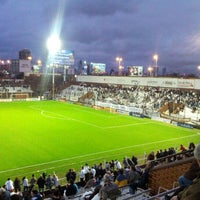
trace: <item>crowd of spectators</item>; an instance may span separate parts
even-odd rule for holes
[[[165,198],[167,200],[198,200],[200,195],[200,189],[199,191],[200,181],[200,142],[194,149],[193,154],[195,159],[193,161],[191,165],[187,171],[182,175],[178,178],[179,188],[171,195],[166,195]]]
[[[85,99],[86,103],[94,104],[95,101],[108,102],[113,104],[129,106],[135,107],[143,109],[143,114],[147,114],[154,111],[156,112],[162,107],[171,103],[178,106],[171,106],[169,109],[169,114],[173,114],[175,110],[179,112],[183,111],[185,107],[189,108],[193,113],[197,112],[200,107],[200,92],[196,90],[189,90],[175,89],[155,87],[134,86],[126,87],[111,85],[97,85],[99,86],[92,85],[88,85],[84,84],[79,86],[75,85],[65,89],[61,96],[64,96],[70,100],[70,96],[77,97],[77,99],[89,92],[91,92],[95,95],[90,99]]]
[[[46,191],[51,191],[50,198],[58,200],[69,196],[77,194],[79,192],[79,188],[90,189],[90,193],[87,193],[85,199],[91,199],[97,194],[101,196],[101,199],[106,199],[106,195],[110,196],[110,198],[114,198],[118,195],[120,195],[118,188],[120,188],[128,185],[130,194],[135,194],[137,187],[148,189],[148,179],[150,170],[156,165],[175,161],[178,159],[182,159],[189,156],[193,156],[192,152],[194,151],[195,145],[191,142],[188,148],[185,147],[181,144],[179,149],[169,148],[167,152],[167,150],[158,150],[155,156],[154,151],[150,152],[147,157],[144,165],[138,165],[138,159],[134,155],[130,158],[126,156],[121,162],[118,160],[112,160],[108,162],[96,164],[90,166],[86,163],[80,170],[77,174],[74,169],[70,169],[66,173],[65,177],[67,185],[61,186],[61,185],[57,176],[55,173],[51,176],[50,174],[43,173],[37,179],[33,173],[30,180],[25,176],[20,180],[17,176],[13,182],[9,177],[5,184],[5,185],[1,187],[0,192],[0,199],[10,200],[15,199],[30,199],[35,200],[44,198],[47,193]],[[193,175],[192,177],[191,172],[186,174],[178,180],[181,183],[185,182],[186,178],[196,177]],[[178,155],[176,151],[184,153],[184,155]],[[191,167],[191,171],[195,169],[199,166]]]
[[[99,87],[94,89],[97,91],[97,100],[105,101],[104,100],[109,97],[113,99],[113,103],[125,105],[136,105],[143,108],[149,105],[153,106],[153,108],[158,108],[164,105],[169,102],[173,102],[179,104],[183,104],[195,110],[200,107],[200,93],[199,91],[189,90],[173,89],[156,87],[144,87],[140,86],[130,87],[123,87],[119,88],[119,87],[110,86],[108,87]]]

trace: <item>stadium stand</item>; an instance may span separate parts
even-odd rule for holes
[[[148,117],[152,118],[156,120],[160,120],[165,121],[169,123],[179,123],[178,125],[184,126],[187,125],[191,128],[194,127],[200,127],[200,106],[199,102],[200,96],[199,91],[195,90],[187,90],[175,89],[152,87],[136,86],[132,86],[128,87],[116,85],[98,84],[88,84],[84,83],[79,85],[72,85],[61,92],[61,97],[66,100],[85,105],[93,106],[96,108],[107,109],[113,112],[117,111],[119,112],[126,113]]]
[[[33,92],[29,86],[23,86],[19,87],[18,85],[18,87],[12,86],[14,87],[7,86],[3,86],[5,87],[0,87],[0,98],[11,99],[23,99],[32,97],[32,94]]]

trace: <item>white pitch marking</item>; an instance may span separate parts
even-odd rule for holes
[[[117,128],[129,126],[132,126],[144,124],[151,124],[154,122],[143,122],[145,123],[141,123],[129,124],[122,125],[114,126],[104,127],[104,129]]]
[[[104,129],[100,126],[98,126],[94,124],[90,123],[80,120],[75,119],[70,117],[67,117],[63,115],[58,114],[54,112],[45,111],[45,110],[35,108],[37,109],[35,110],[39,110],[43,116],[50,118],[62,120],[70,120],[78,122],[84,124],[95,127],[100,129]],[[55,117],[44,113],[48,113],[59,116],[61,117],[56,117],[55,115]],[[34,109],[33,106],[32,109]]]
[[[116,151],[121,150],[133,148],[133,147],[137,147],[146,146],[154,144],[162,143],[175,140],[180,139],[182,139],[192,137],[199,136],[199,133],[197,133],[192,135],[181,137],[175,138],[164,140],[148,143],[140,144],[126,147],[118,148],[106,151],[104,151],[88,154],[77,156],[73,156],[75,157],[68,158],[57,160],[52,161],[38,164],[26,166],[13,169],[6,170],[2,171],[0,171],[0,174],[12,171],[15,171],[29,168],[34,167],[36,167],[49,164],[54,163],[56,163],[64,161],[71,160],[79,158],[82,158],[90,156],[99,155],[103,153],[107,153]]]
[[[95,125],[91,123],[86,122],[81,120],[79,120],[72,118],[66,117],[62,115],[52,112],[41,110],[41,114],[46,117],[51,118],[63,120],[69,120],[76,121],[80,123],[89,125],[90,126],[96,127],[102,129],[109,129],[123,127],[132,126],[144,124],[152,124],[153,122],[137,123],[133,124],[129,124],[114,126],[103,127]],[[61,116],[61,118],[59,117],[50,116],[50,115],[44,113],[57,114],[55,115]]]
[[[115,126],[102,127],[94,124],[90,123],[80,120],[75,119],[73,118],[67,117],[63,115],[58,114],[54,112],[51,112],[40,109],[36,107],[31,106],[31,108],[37,110],[41,112],[41,116],[42,115],[49,118],[63,120],[69,120],[76,121],[80,123],[95,127],[101,129],[105,129],[103,130],[108,129],[117,128],[124,127],[133,126],[143,124],[149,124],[154,122],[137,123],[133,124],[127,124]],[[59,116],[61,117],[52,116],[44,113],[48,113]]]

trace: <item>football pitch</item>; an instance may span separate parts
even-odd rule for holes
[[[199,130],[179,127],[170,124],[154,121],[150,119],[138,118],[130,116],[112,113],[100,110],[95,110],[91,108],[64,102],[48,101],[41,101],[37,102],[12,102],[0,103],[0,136],[1,146],[0,179],[0,185],[4,184],[9,176],[13,181],[15,177],[21,178],[25,175],[30,180],[32,174],[38,176],[44,172],[48,174],[56,173],[59,178],[64,178],[66,173],[70,168],[74,168],[78,174],[83,164],[87,163],[91,166],[103,162],[117,159],[121,161],[125,156],[132,157],[133,154],[139,158],[144,158],[144,155],[156,150],[172,147],[179,148],[181,143],[187,147],[190,142],[198,143],[200,140],[200,135]]]

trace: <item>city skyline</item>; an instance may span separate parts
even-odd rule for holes
[[[155,65],[155,61],[153,57],[156,53],[158,57],[157,63],[158,67],[165,67],[168,72],[189,73],[197,73],[200,62],[199,56],[200,52],[200,25],[198,20],[200,17],[200,2],[197,0],[175,0],[171,1],[165,0],[129,0],[125,3],[121,0],[112,1],[92,0],[64,0],[32,1],[0,0],[1,11],[0,16],[0,28],[1,32],[0,41],[0,59],[11,59],[18,58],[18,52],[25,48],[30,49],[34,60],[41,59],[45,61],[47,57],[47,50],[46,43],[47,39],[52,33],[57,32],[62,42],[62,49],[68,49],[74,51],[76,62],[80,60],[86,60],[89,62],[97,62],[106,63],[107,67],[112,68],[117,71],[118,65],[115,58],[119,56],[123,58],[122,66],[142,66],[146,67]]]

